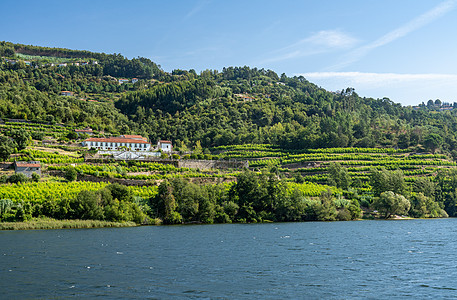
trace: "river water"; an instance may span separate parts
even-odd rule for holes
[[[98,297],[110,299],[142,298],[161,299],[288,299],[421,298],[457,298],[457,219],[429,220],[327,222],[164,226],[106,229],[0,231],[0,299],[44,299],[93,298]]]

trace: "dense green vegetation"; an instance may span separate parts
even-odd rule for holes
[[[309,82],[303,77],[280,76],[271,70],[245,67],[228,67],[220,71],[206,70],[198,74],[193,70],[175,70],[167,74],[155,63],[145,58],[128,59],[119,54],[108,54],[77,50],[32,46],[0,42],[0,161],[38,160],[43,164],[45,176],[28,179],[11,173],[0,177],[0,221],[19,221],[42,217],[57,219],[91,219],[142,224],[194,222],[208,223],[221,222],[297,221],[314,220],[348,220],[363,217],[389,217],[403,214],[418,217],[457,216],[457,174],[455,170],[457,155],[457,110],[437,99],[415,107],[403,107],[386,98],[380,99],[362,98],[350,87],[338,92],[329,92]],[[90,127],[98,137],[122,134],[141,134],[154,143],[158,139],[172,139],[176,152],[171,157],[175,159],[230,159],[249,160],[250,170],[207,170],[180,168],[158,162],[101,162],[89,164],[83,161],[87,150],[77,145],[88,135],[79,135],[73,130]],[[135,180],[142,182],[136,188],[107,183],[115,179],[122,183]],[[104,183],[77,181],[83,176]],[[73,96],[62,96],[61,91],[71,91]],[[129,83],[119,83],[119,78],[126,78]],[[49,176],[51,173],[66,180]]]

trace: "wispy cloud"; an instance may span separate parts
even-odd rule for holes
[[[195,6],[184,16],[183,21],[187,20],[189,19],[200,11],[212,1],[209,0],[199,0]]]
[[[439,18],[456,8],[457,4],[457,0],[449,0],[441,3],[432,9],[421,15],[415,18],[409,22],[384,35],[373,42],[364,46],[358,48],[352,51],[347,55],[344,58],[342,62],[329,69],[335,70],[339,70],[359,60],[365,56],[371,51],[377,48],[384,46],[397,40],[417,30]]]
[[[359,40],[340,30],[324,30],[313,34],[292,44],[270,53],[269,57],[258,63],[261,64],[275,62],[302,57],[343,49],[348,49],[354,46]]]

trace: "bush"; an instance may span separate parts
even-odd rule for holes
[[[344,208],[340,210],[339,209],[336,219],[340,221],[347,221],[351,220],[351,214],[348,209]]]
[[[77,178],[77,173],[76,169],[72,166],[69,166],[66,171],[64,175],[65,179],[67,179],[69,181],[75,181]]]
[[[40,180],[40,175],[38,175],[38,174],[34,172],[31,177],[32,179],[32,181],[37,182]]]
[[[27,182],[29,180],[27,176],[25,174],[21,173],[11,175],[8,179],[8,182],[11,183]]]

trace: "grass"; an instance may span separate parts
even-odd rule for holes
[[[137,224],[133,222],[114,222],[95,220],[60,220],[45,218],[41,218],[37,219],[33,219],[25,222],[0,222],[0,230],[20,230],[43,229],[63,229],[90,228],[113,227],[130,227],[137,226]]]

